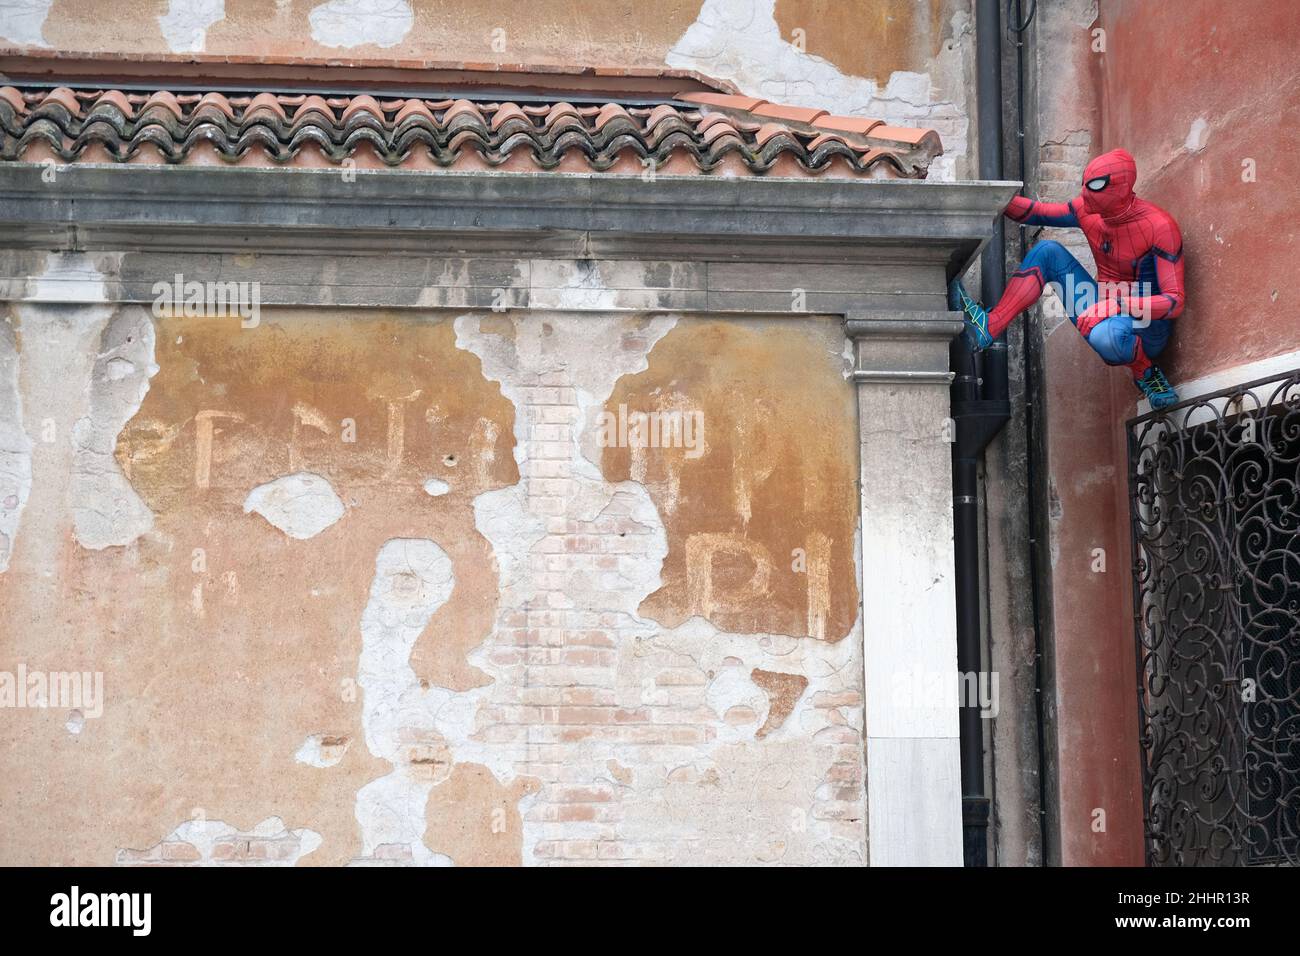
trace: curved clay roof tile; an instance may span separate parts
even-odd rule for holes
[[[229,119],[233,120],[235,116],[235,109],[224,94],[212,92],[202,96],[194,108],[194,112],[207,106],[217,109]]]
[[[0,99],[3,99],[10,104],[16,114],[20,116],[26,112],[26,104],[21,92],[14,87],[10,86],[4,86],[0,88]]]
[[[139,112],[144,112],[151,109],[160,108],[168,110],[178,119],[182,118],[183,111],[174,94],[164,89],[151,94]]]
[[[702,138],[704,143],[711,145],[719,138],[725,136],[730,136],[740,139],[740,133],[729,123],[724,121],[712,125],[704,133]]]
[[[632,118],[625,108],[618,104],[614,103],[609,103],[600,109],[594,119],[594,124],[596,129],[602,129],[607,123],[616,118],[621,117],[628,119],[631,123]]]
[[[781,135],[792,136],[791,130],[781,124],[769,123],[761,126],[756,135],[756,144],[760,147],[764,146],[770,140],[777,136]]]
[[[653,108],[649,113],[645,120],[645,125],[647,129],[652,129],[665,119],[678,118],[682,115],[677,109],[667,104],[662,104]]]
[[[353,117],[360,113],[370,114],[382,123],[385,118],[385,114],[379,103],[374,97],[364,94],[351,99],[344,108],[339,121],[345,124]]]
[[[325,99],[317,95],[308,95],[294,112],[294,122],[299,124],[308,114],[316,113],[322,116],[328,121],[333,121],[336,115]]]
[[[700,92],[692,92],[676,95],[677,101],[723,108],[751,112],[769,102],[760,98],[738,96],[720,93]]]
[[[754,115],[808,124],[812,124],[822,117],[830,115],[824,110],[787,106],[767,103],[752,109]]]
[[[263,112],[270,112],[282,120],[287,120],[287,116],[284,108],[276,96],[270,93],[261,93],[253,98],[244,112],[244,120]]]
[[[550,106],[546,113],[545,124],[548,128],[559,119],[565,116],[571,116],[580,120],[581,116],[576,107],[569,103],[565,102],[558,102]]]
[[[476,105],[467,99],[457,99],[443,114],[442,121],[443,125],[450,125],[455,118],[466,115],[486,127],[488,126],[488,121]]]
[[[423,100],[412,98],[404,101],[395,116],[393,121],[394,125],[399,125],[410,117],[417,116],[426,120],[431,124],[435,124],[435,118],[433,113]]]
[[[102,105],[110,105],[117,109],[127,119],[133,118],[135,111],[127,96],[121,90],[108,90],[101,93],[95,100],[91,107],[93,109]]]
[[[524,110],[514,103],[503,103],[494,112],[491,123],[491,130],[496,131],[507,121],[513,119],[520,119],[532,126],[532,121]]]
[[[80,101],[71,89],[64,87],[59,87],[51,90],[44,96],[39,105],[43,106],[51,103],[56,103],[62,106],[74,117],[80,116],[82,112]]]
[[[251,159],[255,163],[292,164],[304,149],[320,150],[326,161],[336,163],[362,145],[389,167],[420,164],[427,153],[443,166],[463,161],[467,167],[519,169],[533,165],[564,171],[627,168],[626,155],[677,157],[674,175],[727,169],[729,175],[781,170],[781,175],[818,174],[843,159],[839,172],[923,178],[931,158],[943,151],[935,131],[889,126],[870,118],[834,116],[815,109],[767,104],[762,100],[719,93],[686,93],[675,103],[631,107],[615,103],[577,107],[569,102],[529,103],[376,98],[370,95],[325,98],[317,94],[230,96],[214,93],[127,93],[120,91],[29,90],[0,86],[0,102],[10,127],[0,139],[0,161],[18,160],[33,142],[53,143],[61,156],[75,162],[92,143],[102,143],[115,161],[156,161],[154,146],[167,162],[203,161],[192,157],[196,145],[209,142],[225,160]],[[83,135],[83,113],[103,106],[102,115],[89,135]],[[117,111],[136,121],[118,122]],[[452,148],[438,146],[452,136]]]

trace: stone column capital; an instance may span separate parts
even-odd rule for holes
[[[956,313],[943,311],[848,312],[845,317],[845,332],[854,343],[855,354],[854,380],[859,383],[869,382],[903,384],[948,385],[951,381],[948,346],[951,339],[961,331],[962,324]]]

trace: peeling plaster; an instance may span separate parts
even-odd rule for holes
[[[115,271],[112,263],[100,263],[97,259],[83,253],[57,252],[48,254],[45,268],[40,274],[28,276],[23,302],[61,304],[104,304],[108,301],[107,272],[99,268],[101,264],[108,265],[108,271]]]
[[[300,472],[279,478],[254,488],[249,494],[243,505],[245,513],[255,512],[292,538],[303,540],[313,537],[339,521],[345,513],[345,506],[327,479],[309,472]]]
[[[1208,144],[1210,136],[1210,126],[1205,116],[1196,118],[1192,123],[1185,141],[1184,147],[1188,152],[1197,153],[1204,151]]]
[[[440,479],[434,478],[429,478],[423,483],[422,487],[425,492],[432,497],[439,497],[448,494],[450,490],[450,485],[446,482]]]
[[[361,552],[374,555],[375,569],[360,622],[361,647],[356,669],[365,748],[350,748],[351,729],[339,718],[304,721],[275,747],[276,759],[324,784],[363,759],[387,761],[390,771],[366,764],[365,785],[348,787],[362,840],[357,863],[447,864],[488,860],[545,863],[552,844],[604,842],[628,861],[688,862],[855,863],[866,856],[861,769],[861,620],[836,644],[765,633],[728,633],[696,616],[669,630],[638,615],[638,607],[659,585],[668,545],[664,521],[648,489],[636,480],[609,482],[589,455],[592,423],[622,378],[648,369],[651,353],[669,332],[698,323],[676,317],[532,312],[515,316],[464,314],[454,321],[455,343],[512,404],[518,483],[475,496],[474,523],[491,545],[501,578],[495,624],[467,657],[491,682],[458,692],[421,679],[411,661],[418,640],[474,645],[440,627],[439,611],[450,602],[466,557],[442,531],[418,531],[457,499],[433,506],[419,489],[428,471],[409,468],[386,491],[424,502],[400,537],[379,536]],[[17,311],[39,334],[36,362],[22,371],[37,381],[23,393],[31,404],[57,394],[61,374],[92,388],[71,390],[66,414],[94,436],[116,430],[106,410],[126,411],[122,396],[145,395],[153,344],[137,332],[143,311],[55,305],[21,305]],[[241,838],[269,840],[277,862],[298,860],[321,839],[272,819],[261,836],[209,821],[202,835],[180,828],[151,852],[189,854],[176,862],[219,863]],[[550,688],[565,695],[600,694],[609,711],[630,715],[630,735],[604,735],[535,710],[530,694]],[[184,423],[214,398],[206,394],[178,403],[180,388],[192,386],[187,356],[172,351],[150,402],[166,421]],[[486,826],[481,813],[457,813],[457,795],[465,792],[480,806],[519,814],[512,838],[477,848],[465,828]],[[780,721],[771,694],[753,676],[759,672],[806,675],[808,686]],[[597,631],[610,642],[568,646],[543,629],[525,640],[519,620],[539,612],[561,616],[564,640]],[[607,535],[614,560],[603,565],[565,560],[565,542]],[[576,787],[607,797],[616,817],[602,820],[566,792]],[[472,445],[460,454],[458,481],[474,472],[482,452]],[[440,441],[420,446],[425,468],[436,467],[449,446]],[[240,380],[212,364],[201,367],[210,380],[239,386]],[[318,818],[306,821],[333,836],[326,853],[338,851],[337,828]],[[243,479],[223,507],[232,512],[254,481]],[[151,458],[125,455],[140,482]],[[224,356],[230,343],[217,338],[199,356]],[[40,540],[54,550],[60,538],[45,519]],[[576,658],[563,672],[546,669],[557,654]],[[185,453],[176,474],[192,481],[192,454]],[[159,522],[172,521],[181,507],[158,504]],[[350,585],[327,577],[318,584],[330,594]],[[214,589],[208,617],[217,621],[222,592]],[[177,503],[194,500],[189,483],[175,491]],[[205,488],[206,502],[228,485]],[[160,349],[177,336],[164,327]],[[487,443],[504,460],[506,444]],[[438,418],[422,418],[439,435]]]
[[[884,89],[873,79],[847,75],[825,59],[803,51],[782,37],[775,13],[777,0],[705,0],[697,19],[664,58],[668,66],[693,70],[734,83],[741,92],[784,104],[829,109],[839,114],[877,117],[895,125],[932,127],[939,131],[946,152],[930,164],[929,179],[949,181],[957,178],[956,159],[965,157],[968,147],[968,121],[965,101],[966,48],[974,43],[956,43],[931,61],[931,72],[894,71]],[[968,12],[958,11],[951,20],[953,34],[960,37],[974,32]]]
[[[116,435],[139,406],[153,372],[153,329],[147,313],[137,306],[122,306],[117,312],[103,302],[106,290],[103,258],[77,253],[52,253],[46,256],[44,271],[27,279],[25,300],[13,307],[22,348],[18,376],[29,458],[30,475],[24,480],[24,442],[6,442],[19,453],[5,455],[5,470],[19,490],[0,497],[0,508],[11,493],[22,512],[24,535],[15,539],[16,518],[6,520],[9,557],[25,552],[32,566],[40,569],[40,588],[24,597],[35,607],[54,598],[43,590],[54,585],[60,545],[70,533],[85,547],[96,549],[130,542],[150,526],[152,517],[121,473],[111,453]],[[7,423],[18,424],[13,409],[4,401]]]
[[[352,741],[346,736],[316,734],[307,738],[295,754],[295,761],[315,767],[326,768],[335,766],[342,760]]]
[[[119,432],[137,413],[149,389],[149,379],[159,371],[154,361],[155,330],[149,314],[138,306],[123,307],[105,327],[91,378],[88,414],[77,421],[72,436],[75,449],[71,490],[75,532],[78,543],[90,550],[130,544],[153,527],[154,516],[128,481],[114,455]]]
[[[448,600],[455,582],[451,560],[435,542],[425,539],[395,539],[384,544],[377,556],[370,594],[361,622],[363,645],[358,668],[358,682],[364,693],[363,723],[367,745],[373,754],[395,765],[391,773],[366,785],[357,794],[356,815],[362,831],[364,855],[370,856],[383,844],[410,845],[417,865],[450,866],[451,858],[431,852],[423,842],[426,827],[425,810],[433,780],[417,779],[411,772],[412,755],[408,747],[420,732],[437,736],[446,704],[455,723],[454,694],[441,688],[424,689],[408,662],[415,642],[436,610]]]
[[[401,42],[410,31],[414,22],[412,6],[404,0],[330,0],[312,9],[309,16],[312,36],[322,46],[348,48],[370,44],[391,48]]]
[[[748,673],[735,665],[725,667],[709,684],[705,693],[705,701],[723,723],[720,739],[730,742],[741,741],[752,737],[766,718],[769,707],[767,696],[751,679]]]
[[[22,397],[19,388],[19,355],[16,333],[10,321],[0,322],[0,572],[6,571],[23,512],[31,490],[32,474],[32,443],[23,427]]]
[[[757,732],[757,737],[764,737],[781,727],[792,711],[808,685],[808,679],[802,675],[767,671],[756,669],[751,674],[751,678],[756,685],[763,689],[769,699],[768,715]]]
[[[177,827],[158,844],[145,850],[118,850],[117,865],[128,865],[158,861],[199,866],[219,866],[242,862],[255,862],[261,865],[286,867],[296,865],[300,859],[315,851],[322,843],[321,835],[308,828],[287,829],[280,817],[267,817],[248,832],[220,821],[200,819],[189,820]],[[247,844],[257,843],[256,855],[247,853]]]
[[[596,620],[616,634],[613,661],[584,670],[583,684],[612,690],[614,705],[635,712],[651,706],[677,712],[700,732],[675,744],[640,746],[579,732],[562,753],[563,780],[546,780],[540,793],[524,802],[523,863],[540,863],[551,845],[588,840],[609,830],[567,808],[566,786],[583,784],[599,795],[611,788],[621,806],[614,839],[634,860],[857,863],[865,858],[862,790],[825,783],[837,745],[844,743],[860,773],[862,720],[860,617],[850,639],[831,644],[769,634],[728,634],[696,616],[669,631],[637,615],[637,607],[659,584],[667,544],[664,523],[645,487],[635,481],[607,482],[582,451],[585,427],[622,377],[646,370],[650,351],[679,321],[675,316],[619,317],[533,313],[502,329],[499,321],[469,314],[456,320],[457,344],[481,357],[484,371],[517,406],[515,451],[522,477],[518,487],[483,494],[475,501],[478,528],[492,543],[502,575],[501,621],[522,608],[542,608],[561,619]],[[595,535],[608,526],[622,528],[617,570],[544,570],[564,534]],[[792,712],[760,741],[757,731],[771,716],[770,696],[749,676],[758,669],[805,674],[810,689],[791,704]],[[509,652],[508,633],[503,623],[477,655],[494,678],[493,699],[506,707],[523,684],[547,685],[547,667],[539,666],[506,676],[490,662],[494,648]],[[535,440],[532,428],[561,419],[573,427],[563,455],[554,442]],[[530,749],[516,770],[533,773]],[[534,640],[549,648],[545,629]],[[571,476],[553,486],[551,474]]]
[[[162,33],[171,51],[175,53],[205,51],[207,29],[226,17],[224,0],[171,0],[166,13],[158,16],[157,20]]]
[[[46,47],[50,45],[43,36],[43,27],[55,0],[0,0],[0,37],[21,46],[31,46]]]

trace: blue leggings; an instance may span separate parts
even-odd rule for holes
[[[1037,243],[1029,252],[1019,268],[1022,273],[1037,268],[1045,284],[1055,284],[1067,314],[1074,325],[1079,314],[1097,301],[1099,293],[1098,284],[1079,261],[1060,243],[1050,240]],[[1155,319],[1144,327],[1134,328],[1132,315],[1120,314],[1099,322],[1087,337],[1088,345],[1109,365],[1128,365],[1135,357],[1136,340],[1140,339],[1147,358],[1154,358],[1165,348],[1170,336],[1171,322]]]

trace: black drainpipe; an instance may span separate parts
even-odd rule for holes
[[[1010,418],[1005,334],[980,357],[973,355],[959,337],[949,350],[955,375],[951,395],[956,438],[953,447],[954,536],[958,668],[963,676],[982,673],[978,484],[978,467],[985,448]],[[1002,145],[1001,20],[998,0],[976,0],[976,39],[978,174],[982,180],[1002,180]],[[982,718],[976,694],[965,696],[959,714],[964,856],[965,866],[987,866],[990,801],[985,792]],[[981,258],[981,298],[987,305],[995,302],[1002,292],[1005,278],[1003,228],[999,220]],[[982,358],[983,377],[978,369]]]
[[[1052,849],[1049,841],[1047,745],[1043,697],[1044,667],[1038,516],[1038,492],[1036,461],[1040,452],[1035,430],[1034,411],[1042,388],[1035,383],[1035,370],[1038,359],[1038,338],[1027,317],[1023,354],[1023,375],[1025,398],[1024,421],[1027,451],[1026,459],[1028,496],[1027,509],[1029,532],[1029,563],[1035,655],[1035,714],[1038,764],[1040,847],[1040,865],[1046,865]],[[1023,179],[1026,167],[1024,79],[1025,73],[1025,34],[1037,13],[1037,0],[1031,0],[1027,14],[1021,0],[1008,0],[1008,13],[1014,22],[1008,24],[1009,31],[1016,36],[1016,107],[1018,168]],[[1023,260],[1028,248],[1026,227],[1021,225],[1018,230],[1018,259]]]

